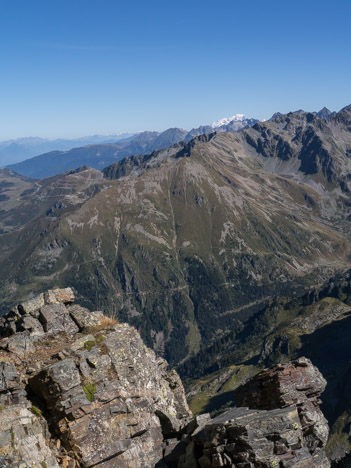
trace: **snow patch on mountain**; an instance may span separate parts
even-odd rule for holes
[[[211,124],[212,128],[216,128],[220,127],[224,125],[228,125],[230,122],[235,121],[242,121],[246,119],[246,116],[243,114],[236,114],[232,116],[227,118],[226,117],[218,120],[216,121]]]

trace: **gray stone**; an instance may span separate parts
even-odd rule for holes
[[[60,303],[65,304],[70,304],[74,302],[75,298],[73,290],[70,288],[56,288],[58,289],[49,290],[44,293],[45,304],[56,304]]]
[[[78,327],[72,319],[68,313],[66,307],[61,303],[55,303],[57,304],[46,305],[40,309],[39,319],[43,326],[45,331],[54,334],[56,334],[60,332],[64,332],[68,334],[74,334],[79,331]]]
[[[0,362],[0,392],[4,392],[16,388],[19,384],[20,378],[13,363],[9,362]]]
[[[329,429],[327,421],[319,408],[319,397],[324,390],[326,385],[326,381],[316,367],[312,365],[311,361],[306,358],[301,358],[297,360],[287,364],[277,366],[263,371],[235,390],[235,399],[238,405],[247,406],[251,408],[268,409],[297,405],[299,414],[300,424],[304,433],[310,435],[306,438],[306,442],[312,454],[325,446],[327,442],[329,433]]]
[[[17,333],[11,336],[0,341],[0,349],[3,349],[21,358],[35,350],[34,344],[36,341],[36,337],[31,335],[29,330],[21,333]]]
[[[78,305],[74,305],[70,307],[69,306],[68,310],[72,318],[79,328],[80,331],[84,331],[91,328],[98,326],[105,317],[103,313],[98,311],[99,312],[91,312],[84,308]]]
[[[183,428],[191,416],[180,379],[175,372],[168,372],[166,361],[158,360],[153,352],[146,348],[136,330],[125,324],[118,324],[108,319],[100,312],[91,313],[82,307],[70,305],[72,297],[69,291],[53,290],[40,297],[39,301],[24,302],[20,313],[13,311],[5,317],[1,324],[14,334],[0,341],[0,349],[6,350],[6,356],[10,361],[0,365],[0,405],[19,408],[32,418],[33,424],[27,425],[28,419],[19,418],[17,412],[9,412],[9,420],[13,425],[13,429],[3,430],[0,439],[0,454],[3,447],[9,453],[8,464],[18,467],[23,462],[40,467],[43,461],[48,468],[57,468],[55,447],[59,446],[67,467],[74,466],[73,458],[80,459],[80,466],[108,468],[152,467],[162,459],[164,434],[167,429],[175,432]],[[185,451],[185,443],[176,440],[172,446],[168,441],[167,456],[176,461],[180,454]],[[26,388],[27,382],[38,400],[42,402],[42,413],[27,399]],[[25,445],[12,446],[13,439],[22,440],[33,453],[27,454]],[[50,421],[50,425],[55,436],[53,440],[47,429],[46,417]],[[14,363],[20,363],[21,374],[17,375]],[[84,334],[88,329],[92,330],[88,336]]]
[[[17,321],[17,331],[21,332],[22,331],[28,330],[30,331],[32,336],[37,335],[42,335],[44,332],[43,327],[39,321],[37,319],[30,315],[24,315],[21,319]]]
[[[44,294],[40,294],[36,296],[23,302],[18,305],[18,309],[21,314],[30,314],[40,309],[45,303],[44,298]]]

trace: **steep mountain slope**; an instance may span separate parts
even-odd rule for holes
[[[191,141],[149,155],[126,159],[102,172],[88,168],[37,182],[33,192],[19,197],[20,205],[6,211],[6,216],[15,218],[20,209],[31,211],[31,219],[19,230],[15,226],[0,238],[0,253],[3,267],[0,273],[2,302],[4,307],[17,296],[54,285],[72,285],[96,307],[113,309],[120,317],[139,328],[146,342],[173,364],[179,363],[229,336],[276,295],[292,296],[324,281],[336,270],[350,267],[350,218],[349,185],[351,139],[350,107],[326,121],[307,113],[289,114],[276,120],[257,124],[243,132],[203,135]]]
[[[351,353],[348,344],[351,338],[350,316],[351,310],[351,269],[332,278],[320,287],[312,289],[301,297],[290,300],[286,297],[273,298],[267,306],[261,308],[256,314],[226,337],[217,340],[212,346],[205,349],[196,357],[190,359],[179,369],[183,376],[188,376],[188,397],[194,412],[217,411],[234,403],[234,389],[265,367],[280,363],[306,356],[318,365],[327,382],[327,387],[322,396],[322,409],[331,428],[331,434],[327,449],[329,456],[333,459],[338,459],[351,449],[351,440],[349,430],[351,419],[351,402],[349,394]]]
[[[15,173],[7,169],[0,169],[0,195],[1,211],[0,232],[5,233],[15,227],[19,227],[31,218],[31,215],[24,210],[21,210],[22,201],[25,196],[35,188],[35,181]],[[9,219],[7,215],[18,207],[15,218]]]

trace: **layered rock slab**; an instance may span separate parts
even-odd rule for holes
[[[302,428],[296,408],[286,408],[267,411],[263,410],[250,410],[246,408],[235,408],[208,422],[202,430],[192,436],[197,445],[202,447],[202,454],[199,458],[199,463],[202,468],[210,467],[233,466],[242,468],[257,467],[297,467],[301,468],[320,467],[329,467],[328,461],[321,458],[315,461],[305,444]]]
[[[164,437],[177,432],[189,421],[191,414],[186,401],[183,387],[177,373],[167,371],[167,364],[144,345],[137,331],[128,325],[116,323],[99,312],[91,313],[77,305],[72,305],[74,297],[72,290],[51,290],[15,307],[3,318],[0,333],[4,338],[0,342],[0,400],[3,404],[8,430],[0,440],[0,455],[7,458],[4,466],[23,462],[30,466],[53,468],[60,466],[94,467],[151,468],[163,455],[162,445]],[[16,443],[24,434],[28,433],[28,441],[24,436],[22,445]]]
[[[284,365],[280,365],[264,370],[235,391],[235,400],[238,405],[256,409],[270,409],[296,406],[307,445],[311,453],[317,453],[325,447],[329,434],[328,423],[319,407],[321,394],[326,386],[326,381],[318,370],[309,359],[303,357],[297,360]]]
[[[319,398],[325,387],[326,383],[318,369],[305,357],[290,363],[264,370],[236,389],[235,394],[236,407],[229,410],[213,419],[203,415],[188,425],[186,437],[174,447],[176,452],[183,443],[183,453],[176,462],[170,461],[169,466],[173,468],[208,468],[225,467],[250,468],[271,468],[275,467],[286,468],[328,468],[330,464],[324,451],[329,431],[327,422],[319,408]]]

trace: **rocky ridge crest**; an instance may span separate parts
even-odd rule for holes
[[[327,422],[319,408],[319,397],[325,388],[326,382],[316,367],[307,358],[301,358],[293,362],[262,371],[235,391],[235,402],[239,407],[235,407],[212,419],[207,415],[201,415],[187,427],[192,427],[192,433],[182,440],[187,440],[185,453],[175,465],[169,466],[180,468],[207,468],[226,467],[249,468],[271,468],[275,467],[286,468],[294,467],[303,468],[326,468],[330,466],[324,450],[328,438],[329,430]]]

